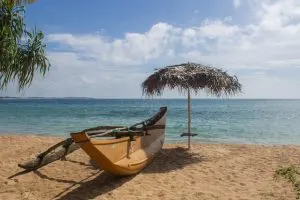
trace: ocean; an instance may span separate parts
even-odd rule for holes
[[[14,133],[29,134],[50,135],[68,137],[70,132],[101,125],[130,125],[144,120],[150,117],[158,111],[160,106],[168,106],[168,111],[166,137],[166,142],[186,142],[186,138],[181,138],[180,134],[187,131],[187,99],[84,99],[68,98],[62,99],[54,98],[52,99],[0,99],[0,133]],[[213,143],[236,143],[259,144],[300,144],[300,100],[266,100],[214,99],[194,99],[191,101],[192,115],[192,132],[199,134],[191,140],[194,142]]]

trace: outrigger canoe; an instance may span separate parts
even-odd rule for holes
[[[23,164],[19,164],[19,166],[27,170],[35,170],[56,160],[64,158],[68,154],[80,148],[86,152],[90,157],[90,158],[98,163],[101,169],[115,175],[129,175],[138,173],[150,163],[163,146],[165,136],[165,132],[167,109],[166,107],[161,107],[159,112],[152,117],[146,120],[128,127],[116,126],[101,126],[84,130],[82,131],[71,133],[71,137],[51,147],[47,150],[37,156],[37,158]]]

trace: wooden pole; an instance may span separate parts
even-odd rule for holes
[[[191,128],[191,118],[190,103],[190,91],[188,88],[188,149],[190,149],[190,142]]]

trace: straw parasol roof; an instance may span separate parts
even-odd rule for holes
[[[190,137],[197,134],[191,134],[190,129],[191,120],[190,113],[190,90],[196,94],[202,89],[207,92],[207,93],[218,97],[223,96],[228,96],[236,94],[241,92],[242,86],[239,82],[237,76],[230,76],[227,72],[220,69],[200,64],[194,63],[183,63],[183,64],[168,66],[157,70],[145,80],[142,84],[143,93],[149,96],[158,95],[158,96],[162,95],[165,88],[172,89],[178,89],[180,93],[188,92],[188,133],[182,135],[184,136],[188,136],[188,148],[190,148]]]
[[[240,92],[242,87],[238,80],[237,76],[232,76],[228,75],[226,71],[222,71],[221,69],[215,68],[200,64],[194,63],[186,63],[182,64],[169,66],[159,69],[151,75],[142,83],[143,93],[150,96],[157,95],[162,95],[165,88],[172,89],[177,88],[180,93],[190,90],[194,91],[197,94],[199,90],[204,89],[208,93],[216,96],[229,95],[233,95]]]

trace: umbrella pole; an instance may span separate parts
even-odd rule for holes
[[[188,88],[188,149],[190,149],[190,142],[191,128],[191,118],[190,103],[190,91]]]

